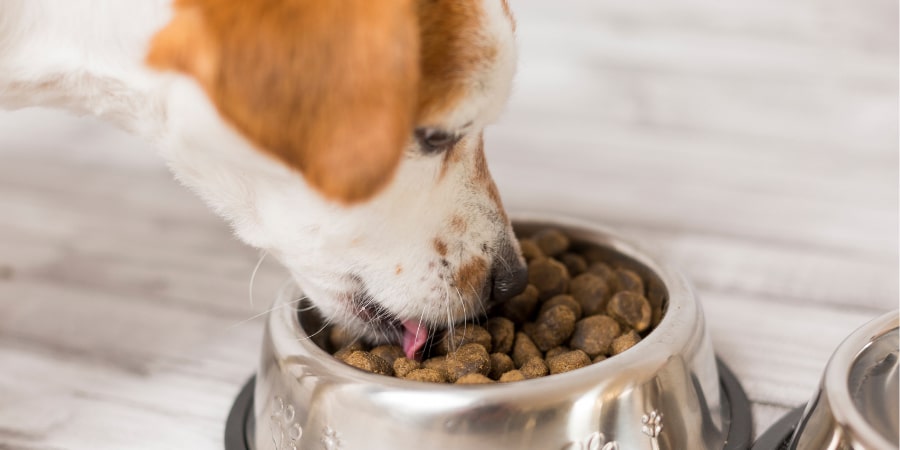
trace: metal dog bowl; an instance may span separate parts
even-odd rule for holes
[[[897,331],[900,326],[900,312],[892,311],[862,326],[841,343],[826,366],[820,387],[805,409],[798,409],[788,414],[765,433],[752,448],[760,450],[823,450],[886,450],[900,448],[900,364],[897,359],[900,352],[900,338]]]
[[[603,228],[574,221],[514,220],[517,233],[523,236],[550,225],[565,230],[575,242],[596,244],[607,250],[616,263],[641,273],[650,286],[666,291],[666,313],[656,328],[634,347],[607,360],[571,372],[514,383],[464,386],[421,383],[366,373],[339,362],[306,336],[319,329],[315,316],[288,304],[289,295],[278,299],[268,319],[259,371],[251,394],[249,383],[235,404],[226,429],[226,449],[366,449],[508,449],[573,450],[748,449],[751,433],[749,404],[742,388],[723,364],[717,363],[701,309],[686,281]]]

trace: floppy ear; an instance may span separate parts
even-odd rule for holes
[[[177,71],[193,76],[213,101],[221,115],[259,148],[301,172],[307,181],[328,198],[349,204],[369,198],[391,179],[413,127],[419,81],[419,38],[416,3],[412,0],[275,0],[271,1],[179,0],[172,21],[154,37],[147,59],[152,67]]]

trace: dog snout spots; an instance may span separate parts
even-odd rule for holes
[[[475,294],[480,293],[482,288],[487,280],[488,272],[489,267],[486,260],[482,258],[475,258],[460,267],[456,274],[455,279],[456,285],[463,289],[468,290]]]
[[[435,238],[433,242],[434,247],[437,252],[441,257],[445,257],[447,254],[447,245],[444,241],[439,238]]]

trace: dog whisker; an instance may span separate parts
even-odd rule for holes
[[[227,328],[229,330],[244,324],[268,314],[276,310],[285,308],[293,306],[299,303],[308,298],[305,296],[299,298],[290,300],[281,305],[277,306],[261,312],[252,316],[248,318],[235,323],[231,325]]]
[[[253,288],[255,283],[255,280],[257,273],[269,252],[263,250],[251,274],[249,282],[248,294],[249,300],[251,307],[254,306]]]

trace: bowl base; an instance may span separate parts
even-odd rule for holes
[[[765,431],[754,443],[751,450],[786,450],[790,449],[790,441],[796,429],[799,424],[806,406],[805,405],[796,408],[787,413]]]

